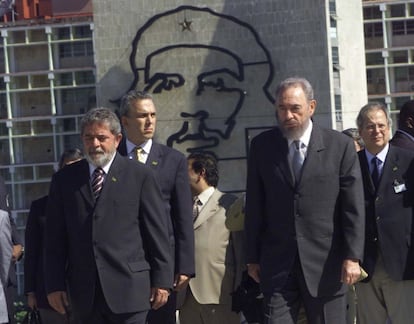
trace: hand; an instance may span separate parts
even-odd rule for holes
[[[188,285],[190,278],[190,277],[184,274],[178,274],[175,276],[174,285],[174,289],[175,291],[179,291],[183,289]]]
[[[37,302],[36,297],[34,292],[29,292],[27,295],[27,302],[28,306],[32,309],[37,308]]]
[[[253,278],[255,282],[260,283],[260,265],[258,264],[247,264],[247,269],[249,276]]]
[[[12,254],[12,260],[13,262],[17,262],[21,257],[23,253],[23,246],[20,244],[16,244],[18,245],[13,245]]]
[[[68,308],[69,304],[66,292],[64,291],[58,291],[50,293],[47,296],[50,306],[59,313],[62,314],[66,314],[66,309]]]
[[[152,309],[156,309],[155,310],[163,306],[168,300],[169,295],[170,293],[168,289],[160,288],[151,288],[151,294],[150,301],[152,305]]]
[[[351,285],[357,282],[361,274],[360,266],[358,260],[350,259],[344,259],[342,267],[342,271],[341,282]]]

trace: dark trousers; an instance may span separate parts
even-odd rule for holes
[[[80,324],[145,324],[148,311],[145,311],[133,313],[128,313],[116,314],[111,311],[107,303],[103,294],[102,289],[98,281],[96,287],[94,304],[92,312],[87,318],[79,321]]]
[[[5,294],[7,306],[9,320],[9,324],[15,324],[16,322],[14,317],[15,313],[15,308],[14,304],[16,296],[16,292],[17,288],[14,284],[10,283],[9,283],[8,287],[5,290]]]
[[[265,324],[296,324],[300,308],[303,305],[305,309],[308,322],[308,324],[346,324],[346,296],[342,295],[326,297],[315,297],[311,296],[307,288],[306,284],[299,260],[297,260],[284,288],[280,291],[269,294],[265,294]]]
[[[175,324],[176,322],[176,315],[175,317],[176,309],[176,305],[177,293],[173,291],[170,295],[166,304],[160,308],[156,310],[151,309],[148,313],[147,320],[147,324]]]

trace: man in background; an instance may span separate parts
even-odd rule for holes
[[[24,289],[27,296],[27,303],[30,308],[39,310],[43,324],[64,324],[68,323],[68,317],[53,310],[48,303],[45,289],[44,270],[44,259],[43,254],[46,218],[47,195],[32,202],[29,213],[26,225],[25,234],[24,283]],[[59,171],[66,165],[77,161],[83,158],[82,152],[78,149],[69,149],[64,152],[61,157],[59,163]]]
[[[357,118],[357,126],[365,144],[365,149],[359,152],[364,189],[366,216],[366,226],[364,258],[363,267],[369,275],[367,279],[356,285],[357,303],[357,322],[361,324],[384,323],[388,316],[393,324],[404,324],[412,322],[414,318],[414,310],[412,303],[414,296],[414,275],[413,202],[414,153],[389,144],[391,129],[391,119],[388,111],[382,103],[374,102],[362,107]]]
[[[175,323],[176,299],[176,291],[182,290],[187,285],[189,280],[194,274],[194,236],[192,218],[192,207],[187,168],[187,162],[185,156],[178,151],[158,143],[153,140],[156,129],[157,114],[153,99],[150,94],[133,89],[122,98],[120,112],[122,124],[126,133],[126,140],[121,143],[118,149],[119,153],[133,160],[137,160],[153,170],[160,186],[165,207],[169,234],[171,241],[171,251],[174,258],[174,290],[166,305],[157,310],[151,310],[148,315],[148,324],[168,324]]]
[[[13,246],[12,253],[12,258],[10,263],[10,267],[8,280],[5,286],[5,292],[7,304],[9,319],[9,324],[13,324],[16,322],[14,316],[15,312],[15,308],[14,304],[16,297],[17,286],[16,263],[22,258],[24,249],[23,248],[23,242],[22,238],[17,229],[15,221],[10,212],[9,197],[4,181],[4,179],[0,176],[0,209],[8,212],[11,229],[11,234]]]
[[[193,211],[193,224],[195,236],[195,253],[196,277],[190,280],[183,305],[180,309],[180,324],[216,324],[220,323],[233,324],[240,324],[240,315],[232,311],[232,300],[231,295],[236,289],[241,280],[242,267],[244,259],[242,257],[243,251],[241,231],[231,232],[226,225],[226,213],[237,197],[230,194],[225,194],[217,189],[219,178],[217,163],[214,157],[205,153],[192,153],[188,158],[188,171],[194,204]]]
[[[391,144],[397,146],[410,150],[414,150],[414,100],[410,100],[403,104],[400,110],[398,122],[398,128],[390,141]]]

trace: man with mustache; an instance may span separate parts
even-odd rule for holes
[[[166,303],[172,285],[173,269],[164,207],[159,187],[153,173],[142,165],[121,156],[115,151],[122,137],[120,122],[113,112],[105,108],[97,108],[89,111],[81,120],[81,135],[86,159],[67,166],[54,175],[51,184],[46,213],[45,276],[49,303],[58,312],[64,314],[71,307],[75,317],[82,323],[144,324],[149,308],[157,309]],[[67,302],[70,294],[71,305]]]
[[[265,324],[281,323],[288,324],[296,323],[300,306],[304,306],[309,323],[346,323],[346,290],[360,278],[360,263],[363,256],[364,228],[365,223],[362,180],[359,164],[353,141],[348,137],[336,131],[320,128],[311,120],[316,107],[312,86],[304,78],[290,78],[281,82],[276,91],[276,114],[278,126],[257,136],[252,142],[249,157],[247,183],[245,229],[247,240],[247,263],[249,275],[260,284],[265,300]]]

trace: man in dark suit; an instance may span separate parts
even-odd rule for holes
[[[361,109],[357,118],[357,126],[365,144],[365,150],[359,151],[359,156],[364,184],[366,216],[366,226],[365,247],[363,268],[367,271],[369,277],[362,283],[356,284],[358,324],[385,323],[387,315],[394,324],[412,323],[414,318],[414,309],[412,302],[414,295],[414,274],[413,203],[412,197],[413,181],[414,153],[389,144],[391,124],[391,119],[388,111],[382,103],[369,103]]]
[[[29,213],[26,224],[25,233],[24,284],[24,290],[27,297],[27,305],[32,309],[38,309],[40,313],[43,324],[64,324],[68,323],[68,317],[53,310],[48,303],[45,289],[43,257],[44,237],[46,218],[47,195],[43,197],[35,200],[31,204]],[[64,152],[61,157],[59,163],[59,170],[66,165],[78,161],[84,157],[80,149],[69,149]]]
[[[193,276],[195,271],[194,260],[194,236],[192,214],[192,203],[188,177],[187,162],[184,154],[152,140],[156,129],[156,108],[150,94],[136,90],[132,90],[123,97],[120,109],[121,121],[126,133],[126,140],[121,143],[118,149],[119,153],[134,160],[138,160],[137,149],[141,150],[139,157],[143,163],[154,171],[161,188],[163,198],[168,217],[168,228],[171,241],[175,264],[174,290],[178,291],[183,289],[188,284],[188,280]],[[175,292],[170,295],[169,300],[166,305],[157,310],[151,310],[148,315],[148,324],[166,324],[175,323],[176,297]]]
[[[46,213],[45,271],[46,289],[50,305],[57,311],[64,314],[68,306],[68,296],[66,290],[66,282],[74,315],[83,323],[144,324],[149,307],[158,308],[166,303],[172,284],[173,271],[168,234],[165,219],[165,211],[159,187],[151,170],[118,154],[116,149],[122,137],[119,120],[113,112],[105,108],[97,108],[89,111],[81,120],[81,135],[86,159],[71,164],[54,174],[50,189]]]
[[[311,84],[304,78],[290,78],[281,82],[276,91],[276,115],[279,126],[263,133],[252,140],[249,156],[247,183],[245,229],[247,240],[247,260],[248,272],[260,285],[265,298],[265,323],[296,323],[299,308],[303,303],[309,323],[330,323],[341,324],[346,322],[346,294],[349,285],[355,283],[360,275],[359,262],[363,257],[364,225],[363,192],[360,168],[353,141],[349,137],[332,130],[322,129],[311,121],[316,105]]]
[[[398,128],[390,142],[393,145],[397,146],[411,150],[414,150],[414,100],[409,100],[401,107],[399,115],[398,124]]]

